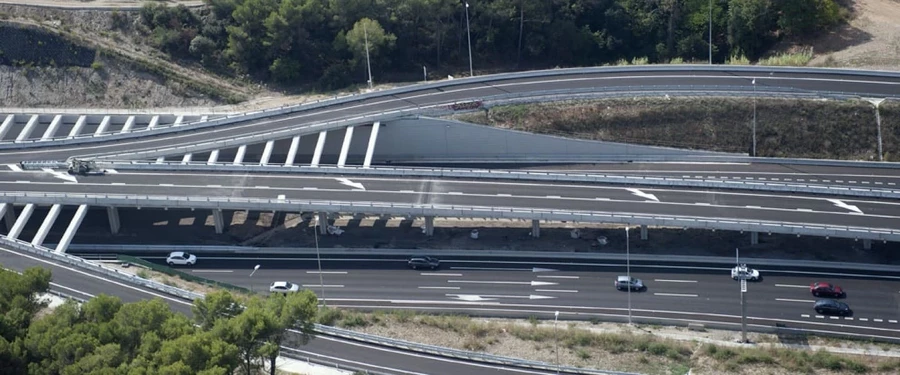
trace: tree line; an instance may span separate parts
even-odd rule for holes
[[[284,296],[274,295],[264,299],[257,297],[241,298],[224,291],[207,294],[204,300],[197,300],[192,308],[193,320],[182,314],[173,312],[160,298],[125,304],[115,296],[99,295],[81,305],[70,301],[46,313],[40,295],[49,290],[51,271],[40,268],[31,268],[20,274],[0,268],[0,345],[0,374],[58,375],[156,375],[208,375],[255,374],[268,362],[271,374],[275,374],[274,362],[282,344],[305,344],[309,339],[317,309],[317,297],[309,290]],[[297,330],[300,334],[289,332],[289,328]]]
[[[368,42],[372,73],[379,80],[422,79],[423,69],[445,73],[468,69],[468,30],[470,34],[475,68],[482,71],[599,65],[625,59],[647,58],[651,62],[707,60],[711,18],[713,60],[720,62],[737,55],[755,59],[782,36],[810,34],[844,21],[844,10],[833,0],[467,0],[380,0],[205,0],[208,6],[198,11],[147,4],[141,12],[141,26],[155,46],[178,58],[195,59],[207,67],[224,72],[243,74],[282,84],[314,83],[323,88],[336,88],[367,81],[365,46]]]

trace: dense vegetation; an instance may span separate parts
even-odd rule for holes
[[[436,72],[451,72],[468,68],[467,9],[464,0],[206,0],[209,7],[195,12],[186,8],[149,4],[141,11],[141,27],[155,46],[177,58],[195,59],[211,69],[250,75],[282,84],[316,83],[325,89],[367,81],[365,46],[367,38],[374,79],[421,79],[424,65]],[[709,15],[712,11],[713,60],[720,62],[735,56],[758,57],[775,41],[785,35],[805,35],[842,21],[842,9],[831,0],[469,0],[468,15],[475,68],[484,70],[568,66],[589,66],[644,57],[651,62],[706,60],[708,52]]]
[[[39,299],[39,294],[48,290],[51,276],[47,269],[32,268],[22,274],[0,269],[0,345],[0,374],[63,374],[134,375],[157,374],[180,375],[222,375],[240,373],[249,374],[256,373],[264,361],[274,361],[279,352],[279,345],[288,341],[304,343],[310,336],[287,333],[286,328],[292,327],[308,333],[316,313],[317,298],[309,291],[264,299],[253,298],[241,302],[228,292],[216,292],[195,303],[193,322],[184,315],[172,312],[168,305],[158,299],[125,304],[115,297],[100,295],[81,305],[71,302],[55,308],[50,314],[38,315],[44,306]]]

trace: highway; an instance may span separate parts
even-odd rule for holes
[[[0,151],[0,163],[13,163],[25,160],[64,160],[71,156],[120,154],[124,157],[135,151],[194,144],[297,127],[301,125],[379,113],[510,94],[527,95],[549,90],[578,89],[659,91],[661,86],[684,86],[684,90],[690,89],[709,92],[714,85],[728,91],[753,90],[751,82],[755,77],[757,91],[786,90],[802,93],[842,91],[844,94],[877,97],[895,96],[900,85],[900,76],[859,76],[836,70],[823,70],[818,73],[795,73],[776,68],[767,69],[755,75],[725,68],[692,67],[689,71],[677,69],[650,71],[599,69],[591,73],[565,73],[550,77],[512,78],[508,75],[499,75],[489,82],[466,83],[463,79],[456,85],[440,88],[422,85],[409,92],[399,93],[393,90],[385,90],[376,96],[281,116],[218,127],[182,131],[178,133],[153,135],[119,141],[98,139],[96,143],[71,146],[57,146]],[[22,125],[17,124],[9,132],[19,132]]]
[[[354,178],[352,182],[362,184],[365,190],[343,184],[340,178],[289,174],[214,174],[119,172],[101,176],[79,177],[78,183],[72,183],[43,171],[3,171],[0,175],[0,188],[4,191],[62,193],[125,194],[137,195],[239,197],[275,199],[280,196],[290,199],[381,202],[385,203],[454,205],[594,211],[760,220],[778,222],[884,228],[900,228],[900,201],[873,199],[848,199],[844,197],[812,196],[756,192],[693,190],[682,188],[631,188],[623,186],[505,182],[473,180],[451,180],[376,178]]]
[[[468,363],[457,360],[380,347],[336,338],[319,336],[310,341],[308,345],[297,348],[291,352],[306,357],[319,358],[327,362],[334,363],[391,374],[444,374],[448,375],[463,374],[497,374],[501,375],[530,374],[548,374],[541,371],[511,368],[477,363]],[[191,316],[191,302],[156,291],[146,289],[107,278],[102,275],[34,256],[18,251],[0,247],[0,267],[20,272],[31,267],[50,268],[53,277],[50,289],[84,299],[89,299],[97,295],[104,294],[117,296],[125,302],[135,302],[143,299],[160,298],[177,312]]]
[[[464,312],[492,316],[526,316],[551,317],[557,309],[567,319],[585,319],[595,318],[621,320],[627,313],[628,293],[615,290],[612,283],[616,276],[626,274],[624,261],[528,259],[478,257],[443,258],[439,270],[410,270],[405,263],[405,258],[395,256],[325,255],[322,260],[324,285],[320,284],[315,255],[236,255],[203,253],[196,266],[181,269],[199,276],[264,291],[272,281],[291,281],[322,295],[323,286],[328,306],[386,309],[411,309],[438,312]],[[776,267],[761,267],[762,281],[749,283],[747,298],[748,324],[760,327],[777,326],[900,339],[900,276],[882,272],[855,272],[808,268]],[[645,291],[631,293],[633,316],[668,319],[669,323],[688,320],[724,324],[733,327],[741,321],[739,282],[730,279],[730,266],[699,263],[673,263],[661,260],[656,262],[631,262],[632,275],[643,280],[647,287]],[[816,314],[812,307],[816,298],[811,295],[808,285],[817,281],[827,281],[842,286],[848,294],[844,300],[854,310],[851,317],[833,317]],[[165,257],[149,255],[145,259],[162,263]],[[261,266],[251,279],[248,273],[257,263]]]

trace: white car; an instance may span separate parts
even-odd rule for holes
[[[299,285],[295,284],[285,281],[276,281],[271,284],[269,290],[272,293],[282,293],[297,292],[299,289]]]
[[[740,265],[735,267],[731,270],[731,275],[732,279],[737,280],[743,278],[750,281],[756,281],[759,279],[760,275],[758,271],[754,269],[750,268],[745,264]]]
[[[169,266],[178,265],[188,265],[192,266],[196,264],[197,259],[195,255],[184,252],[172,252],[167,256],[166,262]]]

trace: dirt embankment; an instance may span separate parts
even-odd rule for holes
[[[459,120],[518,130],[579,138],[685,148],[748,153],[752,146],[753,101],[745,99],[717,98],[637,98],[505,106],[492,108],[488,111],[457,116]],[[866,101],[832,101],[781,99],[759,99],[757,103],[757,152],[759,156],[877,160],[877,130],[874,106]],[[884,155],[885,160],[900,161],[900,102],[883,102],[880,107]]]

